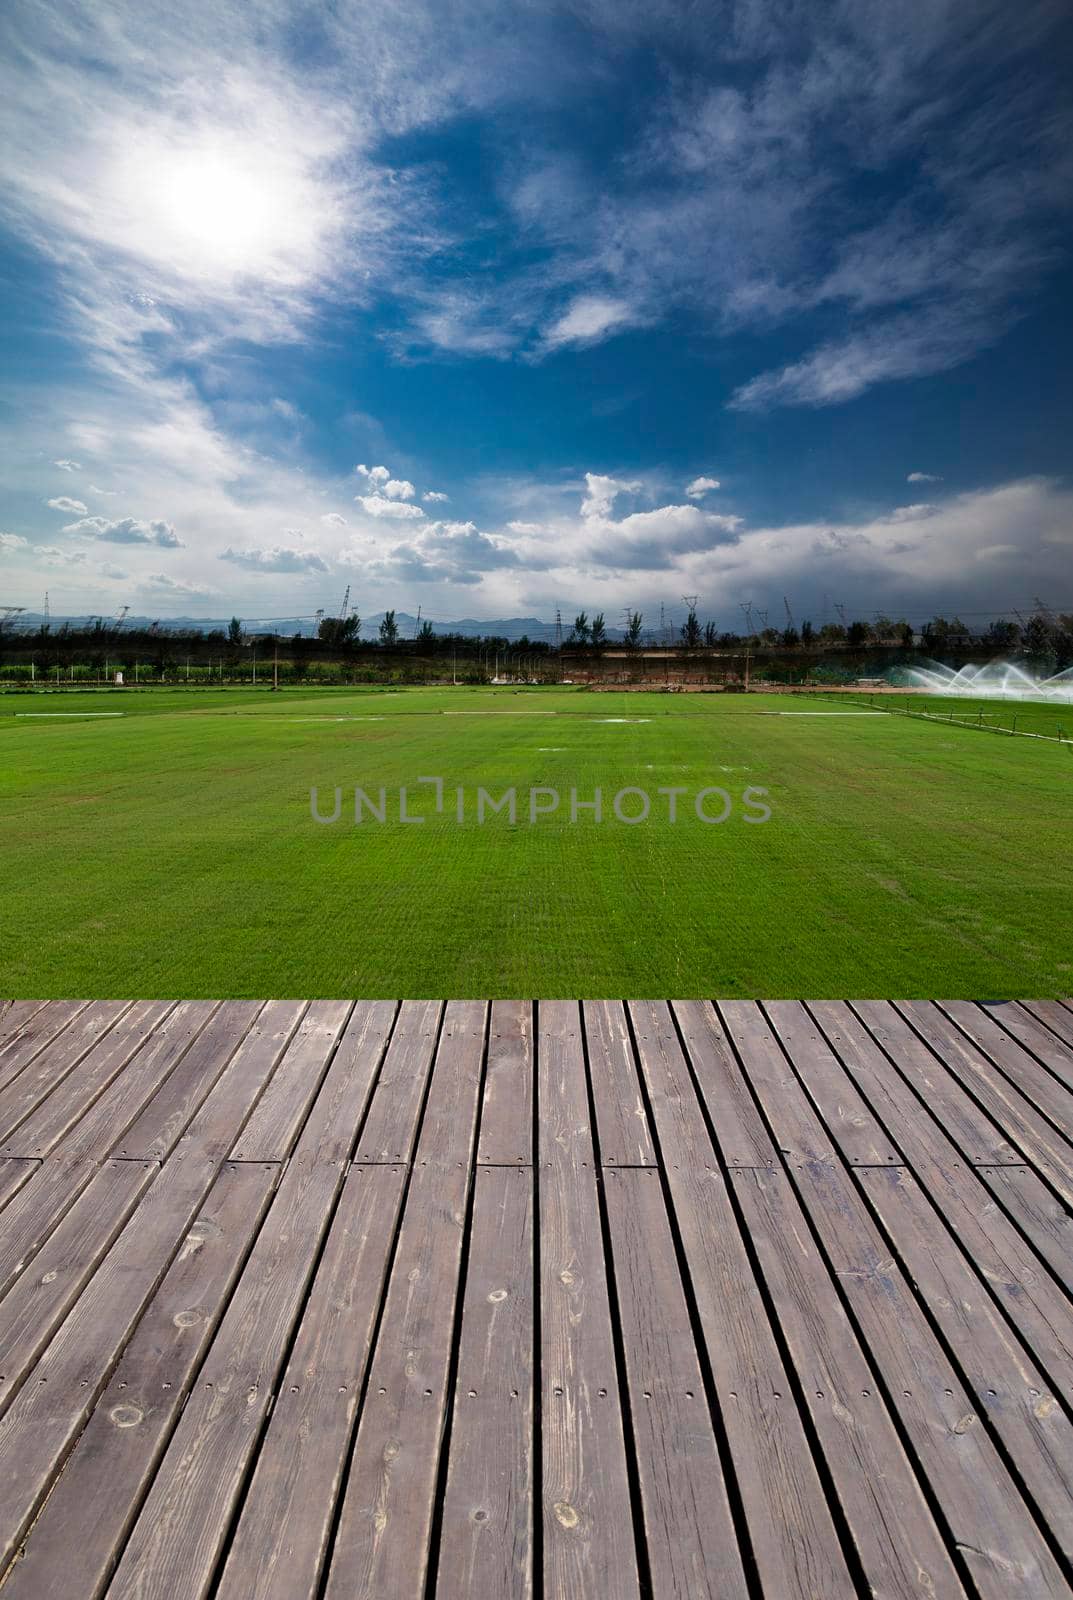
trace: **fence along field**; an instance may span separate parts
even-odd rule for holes
[[[14,997],[127,996],[650,994],[745,996],[878,994],[1053,995],[1071,990],[1066,914],[1073,890],[1068,846],[1072,752],[1056,740],[984,737],[970,727],[915,716],[870,714],[867,704],[776,695],[685,695],[458,689],[428,690],[168,691],[0,696],[0,798],[5,819],[0,867],[6,934],[0,954],[0,993]],[[661,800],[641,825],[620,823],[609,802],[624,787],[697,789],[763,787],[772,815],[766,826],[705,824],[684,800],[673,826]],[[554,787],[565,797],[559,814],[540,817],[438,813],[417,787],[428,776],[500,797],[507,788]],[[319,826],[310,817],[310,790],[352,792],[356,783],[394,795],[406,785],[426,821],[410,826],[391,808],[383,824]],[[598,786],[607,798],[601,822],[582,809],[572,823],[565,796],[590,799]]]

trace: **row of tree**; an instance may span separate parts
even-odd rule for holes
[[[924,624],[918,633],[908,621],[880,615],[870,621],[858,619],[847,623],[826,623],[816,630],[810,620],[803,621],[799,630],[791,624],[781,630],[767,627],[748,635],[719,631],[711,620],[702,626],[695,608],[690,609],[673,642],[688,649],[740,649],[747,646],[793,650],[847,647],[855,650],[878,645],[906,650],[917,648],[928,654],[979,647],[994,655],[1020,652],[1033,659],[1056,660],[1061,667],[1073,661],[1073,616],[1040,611],[1017,623],[1004,618],[990,621],[985,628],[973,630],[960,619],[937,616]],[[590,616],[583,610],[576,616],[567,644],[574,648],[603,649],[610,643],[603,611]],[[629,612],[622,642],[627,649],[641,649],[645,633],[643,613]],[[671,642],[656,637],[653,642]]]
[[[720,631],[712,621],[702,624],[694,608],[674,634],[646,631],[643,612],[630,611],[622,637],[611,640],[603,613],[578,612],[564,646],[596,653],[613,646],[636,651],[649,644],[732,652],[750,649],[822,652],[882,648],[918,652],[931,657],[975,651],[993,657],[1016,654],[1061,668],[1073,664],[1073,616],[1041,610],[1026,618],[992,620],[983,628],[972,628],[959,617],[936,616],[917,630],[906,620],[884,616],[814,626],[809,619],[781,630],[765,627],[750,634]],[[432,654],[478,657],[506,651],[529,656],[548,655],[555,649],[548,641],[439,632],[426,620],[412,637],[403,639],[395,610],[388,610],[380,621],[377,640],[363,640],[359,615],[322,618],[315,638],[302,633],[289,637],[246,632],[240,618],[232,617],[228,628],[203,632],[190,625],[170,630],[161,624],[123,629],[98,619],[88,625],[63,624],[56,629],[44,624],[32,632],[3,630],[0,643],[6,655],[128,654],[195,659],[224,656],[234,664],[254,652],[260,659],[280,648],[292,657],[350,656],[383,651],[424,656]]]

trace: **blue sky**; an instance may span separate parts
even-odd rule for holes
[[[743,601],[821,619],[838,600],[858,612],[990,611],[1043,597],[1073,609],[1070,203],[1073,199],[1072,31],[1058,0],[816,4],[763,0],[707,6],[579,0],[575,5],[258,3],[35,5],[16,2],[5,17],[0,111],[4,195],[0,255],[5,320],[0,602],[61,611],[133,609],[159,614],[268,616],[336,607],[348,582],[365,615],[391,605],[441,618],[677,608],[684,593],[729,626]]]

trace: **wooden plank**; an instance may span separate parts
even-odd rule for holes
[[[948,1359],[846,1170],[832,1163],[815,1162],[793,1170],[793,1177],[803,1206],[824,1243],[836,1279],[846,1295],[862,1337],[894,1403],[902,1425],[954,1539],[962,1561],[983,1600],[1013,1599],[1026,1595],[1069,1598],[1069,1588],[952,1363]]]
[[[382,1295],[407,1175],[403,1167],[351,1166],[272,1413],[229,1550],[219,1592],[234,1600],[314,1600],[318,1589]]]
[[[436,1593],[440,1600],[529,1600],[533,1592],[533,1176],[530,1168],[479,1168],[475,1176],[469,1264],[466,1279],[444,1501]]]
[[[58,1149],[64,1162],[100,1161],[110,1155],[131,1124],[191,1048],[214,1055],[233,1050],[244,1026],[245,1014],[235,1009],[234,1003],[194,1001],[182,1003],[162,1019],[129,1059],[120,1078],[112,1082],[70,1128],[53,1128],[31,1144],[28,1123],[20,1130],[14,1143],[26,1143],[27,1149],[12,1149],[12,1153],[48,1155]]]
[[[964,1248],[989,1289],[1065,1398],[1073,1398],[1073,1336],[1068,1329],[1069,1309],[1061,1286],[1041,1266],[1022,1236],[985,1187],[979,1174],[988,1169],[970,1167],[940,1126],[925,1111],[858,1018],[841,1002],[809,1003],[846,1068],[900,1146],[940,1215]]]
[[[478,1164],[499,1165],[531,1165],[533,1158],[533,1003],[507,1000],[493,1002],[492,1008],[477,1160]]]
[[[595,1593],[627,1600],[640,1594],[617,1364],[615,1354],[585,1071],[580,1011],[576,1002],[541,1002],[538,1008],[538,1231],[540,1243],[540,1306],[543,1571],[545,1600],[581,1600]]]
[[[13,1198],[38,1168],[39,1162],[25,1158],[0,1158],[0,1211]]]
[[[177,1587],[192,1600],[208,1593],[256,1449],[288,1347],[343,1180],[343,1162],[320,1159],[328,1129],[313,1110],[299,1138],[267,1218],[154,1481],[108,1592],[110,1596],[170,1597]],[[448,1009],[461,1041],[462,1025],[477,1014],[477,1063],[483,1046],[483,1007],[457,1003]],[[453,1122],[436,1125],[429,1143],[459,1138]],[[449,1046],[445,1052],[446,1076],[466,1065]],[[291,1124],[301,1119],[296,1096],[287,1093]],[[450,1169],[455,1181],[467,1182],[467,1170]],[[473,1081],[471,1123],[475,1109],[478,1072]],[[312,1094],[320,1081],[317,1073],[305,1092]],[[450,1091],[442,1096],[445,1110],[452,1104]],[[451,1215],[447,1219],[457,1234],[459,1222]]]
[[[664,1104],[654,1093],[651,1097],[658,1141],[685,1256],[691,1266],[692,1286],[707,1357],[761,1584],[781,1600],[816,1600],[816,1596],[849,1596],[856,1593],[798,1409],[789,1398],[792,1387],[760,1294],[722,1173],[702,1166],[695,1158],[697,1134],[676,1115],[665,1115]],[[660,1074],[660,1059],[681,1053],[667,1007],[653,1003],[630,1003],[643,1073]],[[744,1106],[746,1090],[737,1063],[724,1054],[721,1070],[738,1074],[733,1103]],[[684,1061],[676,1068],[675,1077],[685,1077]]]
[[[654,1168],[625,1168],[604,1174],[619,1319],[630,1398],[633,1445],[639,1483],[652,1593],[668,1600],[745,1600],[748,1588],[687,1305],[679,1275],[659,1174]]]
[[[854,1002],[852,1012],[847,1010],[844,1002],[838,1002],[833,1013],[826,1011],[827,1003],[809,1003],[814,1016],[836,1016],[836,1029],[842,1019],[857,1015],[880,1050],[890,1058],[883,1069],[893,1083],[903,1078],[916,1093],[913,1101],[901,1100],[910,1126],[918,1118],[934,1117],[962,1152],[961,1158],[975,1164],[1019,1164],[1025,1159],[953,1076],[940,1064],[891,1003],[885,1002]]]
[[[5,1600],[67,1600],[74,1592],[83,1600],[95,1600],[106,1585],[146,1489],[187,1396],[194,1373],[216,1327],[251,1240],[261,1224],[278,1172],[271,1164],[241,1164],[223,1168],[193,1228],[140,1319],[112,1377],[100,1397],[5,1582]]]
[[[43,1100],[56,1093],[73,1072],[83,1070],[86,1058],[96,1055],[103,1039],[104,1047],[111,1047],[110,1031],[122,1019],[126,1022],[132,1009],[128,1002],[90,1004],[49,1048],[43,1051],[0,1092],[0,1155],[6,1141]]]
[[[0,1044],[5,1044],[29,1022],[32,1017],[50,1002],[40,1000],[0,1000]]]
[[[6,1088],[30,1062],[62,1035],[64,1029],[87,1008],[88,1003],[83,1001],[50,1003],[26,1019],[17,1034],[0,1043],[0,1090]]]
[[[1035,1019],[1041,1022],[1067,1046],[1073,1046],[1073,1013],[1058,1000],[1026,1001],[1020,1003],[1024,1010]]]
[[[778,1161],[774,1145],[738,1068],[729,1039],[714,1008],[708,1001],[675,1001],[673,1011],[722,1155],[727,1167],[767,1166]],[[648,1014],[660,1017],[659,1027],[648,1043],[657,1047],[648,1051],[646,1073],[650,1093],[670,1097],[661,1108],[665,1115],[680,1096],[687,1124],[693,1124],[695,1098],[692,1088],[678,1085],[681,1074],[689,1081],[684,1058],[660,1009],[653,1013],[633,1008],[636,1028]],[[659,1039],[668,1040],[666,1060],[671,1070],[660,1066]],[[679,1119],[677,1130],[681,1136],[687,1130]]]
[[[420,1595],[426,1579],[443,1428],[446,1411],[458,1282],[485,1043],[486,1005],[452,1000],[447,1006],[383,1315],[370,1368],[366,1399],[358,1425],[325,1592],[326,1600],[358,1593]]]
[[[1023,1347],[938,1219],[912,1175],[903,1170],[887,1171],[872,1169],[861,1172],[859,1181],[920,1296],[956,1355],[976,1410],[997,1435],[1067,1559],[1073,1554],[1073,1424],[1054,1396],[1045,1377]]]
[[[0,1411],[6,1408],[19,1385],[117,1237],[142,1195],[159,1172],[155,1162],[108,1162],[96,1174],[33,1259],[32,1270],[21,1273],[0,1303]]]
[[[192,1161],[168,1164],[153,1184],[20,1389],[0,1423],[0,1570],[10,1560],[106,1383],[134,1327],[181,1245],[218,1170],[214,1163]]]
[[[891,1134],[877,1118],[855,1087],[804,1006],[798,1001],[767,1002],[764,1008],[773,1032],[781,1042],[813,1104],[823,1103],[826,1127],[847,1162],[854,1166],[872,1166],[896,1163],[901,1158]]]
[[[121,1140],[116,1153],[126,1158],[163,1160],[227,1071],[232,1075],[248,1073],[260,1084],[266,1063],[277,1063],[305,1009],[305,1003],[272,1001],[260,1007],[255,1003],[250,1007],[248,1023],[232,1057],[223,1049],[211,1052],[191,1051],[157,1091]]]
[[[1025,1515],[1023,1502],[984,1429],[979,1427],[963,1385],[935,1337],[845,1169],[833,1159],[789,1162],[803,1207],[818,1232],[872,1354],[896,1402],[900,1416],[982,1596],[1015,1595],[1037,1584],[1039,1594],[1063,1593],[1063,1580],[1047,1545]],[[719,1006],[780,1147],[821,1149],[828,1138],[802,1090],[774,1082],[754,1009],[750,1017],[743,1002],[730,1002]]]
[[[238,1498],[261,1434],[294,1325],[299,1314],[343,1176],[335,1166],[306,1164],[288,1167],[139,1514],[107,1594],[149,1600],[179,1593],[193,1600],[208,1594]]]
[[[120,1080],[113,1084],[76,1125],[61,1147],[61,1154],[44,1162],[4,1211],[4,1225],[0,1233],[0,1294],[5,1290],[31,1258],[95,1174],[97,1168],[185,1054],[192,1047],[213,1057],[222,1052],[230,1054],[239,1031],[232,1013],[213,1004],[192,1001],[178,1006],[137,1052]]]
[[[731,1171],[733,1189],[797,1375],[803,1404],[808,1409],[871,1594],[915,1600],[923,1595],[962,1597],[966,1592],[909,1461],[869,1359],[854,1331],[785,1171],[763,1168]]]
[[[356,1161],[393,1164],[409,1161],[413,1150],[444,1008],[440,1001],[404,1001],[401,1007],[389,1047],[374,1090],[369,1111],[355,1154]]]
[[[977,1172],[1067,1292],[1073,1296],[1073,1216],[1067,1206],[1057,1199],[1032,1169],[1027,1167],[1011,1167],[979,1168]]]
[[[1038,1169],[1065,1199],[1073,1204],[1073,1146],[1057,1132],[1041,1111],[1017,1088],[992,1066],[985,1056],[930,1002],[899,1002],[898,1009],[906,1016],[947,1068],[972,1093],[1020,1153],[1015,1164],[1023,1164],[1025,1158]]]
[[[159,1120],[153,1113],[158,1101],[155,1096],[146,1107],[147,1124],[134,1123],[130,1139],[123,1139],[123,1151],[139,1145],[163,1159],[172,1149],[171,1163],[193,1159],[221,1162],[230,1152],[269,1083],[291,1035],[296,1016],[274,1009],[285,1003],[271,1002],[255,1025],[242,1040],[225,1069],[174,1144],[175,1126],[170,1117]],[[140,1126],[145,1131],[136,1138]]]
[[[985,1016],[997,1022],[1015,1038],[1027,1050],[1042,1061],[1068,1089],[1073,1090],[1073,1027],[1067,1028],[1068,1037],[1064,1037],[1024,1002],[989,1002],[981,1004],[979,1008]],[[1036,1003],[1046,1009],[1047,1003]],[[1066,1012],[1066,1021],[1073,1021]]]
[[[126,1003],[100,1008],[91,1005],[50,1049],[43,1053],[6,1091],[2,1122],[4,1142],[0,1154],[43,1157],[48,1154],[117,1077],[173,1007],[174,1002],[140,1002],[130,1007]]]
[[[582,1011],[592,1096],[595,1109],[601,1161],[602,1166],[655,1166],[655,1159],[624,1007],[620,1001],[593,1001],[583,1003]]]
[[[351,1010],[351,1002],[315,1001],[310,1004],[232,1154],[232,1159],[255,1161],[283,1160],[292,1148],[309,1106],[323,1080]]]
[[[752,1002],[732,1001],[719,1004],[720,1016],[741,1060],[741,1069],[772,1129],[777,1147],[786,1161],[793,1167],[815,1162],[832,1162],[837,1159],[834,1143],[816,1114],[797,1076],[789,1064],[759,1006]],[[772,1117],[772,1106],[779,1110],[777,1121]]]
[[[1073,1130],[1073,1094],[1064,1079],[1073,1077],[1073,1052],[1067,1051],[1042,1028],[1023,1024],[1018,1031],[1032,1042],[1026,1045],[1010,1035],[987,1009],[966,1001],[937,1002],[937,1009],[947,1016],[1018,1089],[1061,1130]]]
[[[339,1164],[347,1162],[355,1146],[377,1074],[383,1061],[397,1011],[395,1002],[357,1002],[308,1116],[293,1158]]]

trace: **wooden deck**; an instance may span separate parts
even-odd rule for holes
[[[420,1600],[545,1596],[552,1600],[832,1600],[858,1595],[943,1600],[1069,1596],[1073,1543],[1073,1251],[1073,1007],[1055,1002],[1013,1004],[417,1002],[19,1003],[0,1006],[0,1559],[2,1600],[201,1600]]]

